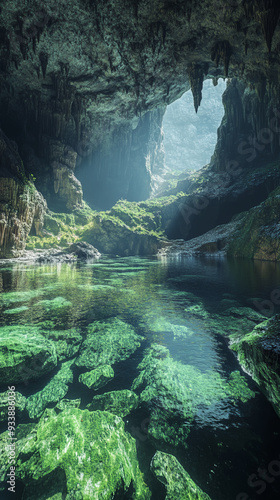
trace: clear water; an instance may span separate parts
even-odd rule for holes
[[[252,300],[270,300],[272,291],[280,287],[280,266],[273,263],[261,263],[214,260],[207,259],[163,260],[140,258],[122,258],[114,259],[102,258],[97,262],[78,264],[41,265],[17,264],[0,268],[0,325],[37,325],[44,321],[52,321],[51,328],[58,329],[78,328],[83,336],[88,323],[117,316],[131,324],[144,339],[140,348],[127,360],[114,364],[115,378],[94,394],[101,394],[112,390],[129,389],[138,374],[137,366],[143,358],[146,348],[153,343],[167,346],[173,359],[181,364],[194,366],[204,375],[210,370],[227,380],[233,371],[240,370],[251,390],[256,391],[256,396],[245,403],[224,399],[208,406],[199,404],[186,442],[176,446],[162,442],[156,446],[164,451],[174,454],[196,482],[214,500],[246,500],[258,498],[271,499],[279,498],[280,488],[280,476],[275,477],[272,482],[264,481],[265,491],[260,495],[261,486],[249,486],[247,480],[253,473],[258,480],[262,469],[267,469],[272,460],[279,459],[280,444],[279,421],[273,409],[250,378],[242,372],[233,353],[228,347],[228,324],[225,320],[225,312],[230,308],[250,308],[244,310],[244,316],[232,321],[233,325],[238,323],[239,334],[250,331],[258,319],[252,319],[257,308],[253,306]],[[165,499],[164,490],[153,479],[146,467],[155,451],[155,443],[147,439],[146,425],[152,408],[143,406],[126,417],[126,429],[136,438],[140,464],[153,491],[153,500]],[[69,386],[68,398],[82,397],[83,409],[93,396],[86,387],[82,392],[77,380],[80,371],[74,370],[74,383]],[[51,374],[38,382],[17,385],[17,389],[27,396],[41,389],[50,378]],[[46,303],[60,296],[67,301],[66,305],[56,309],[50,309]],[[171,329],[175,326],[188,328],[188,334],[180,335],[181,330]],[[266,315],[277,312],[277,306],[273,305]],[[12,309],[25,307],[17,311],[9,313]],[[199,310],[190,309],[199,304]]]

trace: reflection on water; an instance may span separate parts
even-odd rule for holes
[[[268,300],[272,291],[280,285],[280,266],[273,263],[242,261],[226,261],[210,259],[162,260],[139,258],[125,258],[111,259],[103,258],[99,261],[83,264],[35,265],[19,264],[0,268],[0,313],[1,327],[37,326],[39,332],[53,339],[57,332],[76,332],[76,338],[85,339],[90,325],[117,317],[130,325],[143,338],[129,358],[116,353],[114,366],[115,378],[95,393],[100,394],[115,390],[134,388],[142,398],[142,405],[126,418],[127,430],[137,437],[140,465],[145,469],[143,455],[150,459],[156,447],[176,455],[197,483],[215,500],[235,500],[239,492],[246,492],[250,499],[259,498],[256,489],[247,484],[248,477],[277,457],[279,446],[279,422],[270,406],[249,377],[241,371],[233,353],[228,348],[228,334],[244,334],[264,319],[252,305],[252,299]],[[68,398],[82,397],[82,409],[90,400],[89,392],[78,385],[78,373],[74,369],[74,382],[69,385]],[[49,375],[38,382],[16,388],[28,397],[40,389],[49,381]],[[276,481],[266,486],[266,498],[276,498],[280,491],[280,485]],[[150,421],[148,439],[141,440],[134,429],[141,429],[141,421]],[[76,358],[80,353],[73,346],[64,357]],[[160,498],[153,483],[153,499]],[[150,345],[158,346],[149,352]],[[141,383],[136,382],[141,374]]]

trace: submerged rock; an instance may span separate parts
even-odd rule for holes
[[[237,353],[239,362],[244,369],[249,372],[267,398],[272,404],[279,417],[280,417],[280,395],[279,391],[280,383],[280,315],[275,316],[275,317],[265,321],[254,328],[253,331],[238,340],[234,340],[230,347]]]
[[[9,391],[8,390],[0,394],[0,422],[7,422],[9,401],[8,393]],[[20,417],[24,410],[26,405],[26,397],[24,397],[20,392],[14,391],[15,397],[15,410],[18,417]]]
[[[44,336],[54,342],[58,358],[59,361],[63,361],[66,359],[72,358],[79,350],[82,341],[82,337],[78,329],[73,328],[66,330],[60,330],[48,329],[42,324],[40,331]]]
[[[165,500],[210,500],[210,497],[199,488],[175,457],[169,454],[159,451],[158,450],[152,459],[150,467],[153,473],[158,480],[166,486],[166,495]]]
[[[217,372],[210,370],[203,372],[191,365],[185,365],[172,359],[167,348],[161,345],[153,344],[146,352],[144,358],[138,367],[141,371],[132,384],[132,390],[140,389],[140,403],[149,405],[150,411],[150,422],[148,428],[148,436],[157,441],[169,443],[175,446],[179,444],[186,446],[186,440],[195,417],[202,405],[207,408],[213,407],[223,400],[231,399],[245,402],[254,396],[254,392],[249,389],[245,380],[238,372],[233,372],[227,381]]]
[[[38,328],[19,325],[13,326],[5,326],[0,329],[0,378],[2,384],[25,382],[37,379],[49,372],[57,365],[57,356],[55,348],[55,344],[51,341],[46,339],[38,332]]]
[[[115,363],[126,359],[140,346],[142,338],[141,336],[137,335],[133,328],[125,322],[117,318],[113,318],[105,321],[97,321],[91,324],[87,328],[87,336],[81,347],[81,352],[76,361],[76,365],[82,367],[89,369],[93,369],[103,365],[111,365]]]
[[[144,481],[138,465],[135,440],[124,431],[124,423],[121,418],[107,412],[82,410],[75,408],[71,408],[56,415],[53,410],[47,410],[40,420],[36,429],[36,435],[21,451],[16,464],[17,475],[29,489],[55,470],[60,469],[65,472],[65,479],[69,498],[88,500],[110,500],[118,496],[123,499],[125,494],[131,491],[131,498],[142,500],[148,500],[151,495]],[[44,481],[44,491],[48,490],[48,486],[53,481],[50,476],[48,481]],[[37,494],[39,499],[41,494],[39,490]]]
[[[78,408],[79,408],[81,401],[81,399],[77,399],[73,400],[64,398],[63,399],[59,401],[56,405],[54,409],[57,412],[64,411],[65,409]]]
[[[40,417],[47,406],[51,403],[55,403],[63,398],[67,394],[68,390],[68,384],[73,382],[73,376],[72,369],[73,361],[70,361],[63,363],[59,371],[43,389],[43,390],[38,392],[27,398],[26,409],[31,419],[36,419]]]
[[[85,385],[90,389],[97,390],[102,387],[106,385],[108,382],[114,378],[114,371],[110,365],[105,365],[85,373],[84,373],[79,376],[79,382]]]
[[[105,410],[117,415],[123,417],[127,415],[133,410],[137,408],[139,400],[138,396],[133,392],[129,390],[121,390],[119,391],[114,391],[110,392],[100,395],[94,397],[92,401],[87,407],[87,409],[92,410]]]

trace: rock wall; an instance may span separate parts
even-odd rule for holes
[[[23,165],[14,143],[8,140],[6,136],[0,130],[0,257],[16,257],[20,255],[25,247],[26,239],[32,228],[35,234],[40,235],[44,222],[44,217],[47,207],[46,203],[43,197],[36,189],[33,183],[26,178]]]

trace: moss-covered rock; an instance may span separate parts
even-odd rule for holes
[[[265,321],[254,328],[253,331],[242,337],[237,340],[235,339],[231,345],[231,347],[237,354],[240,364],[246,371],[250,373],[268,399],[272,404],[277,414],[280,416],[280,395],[279,391],[280,383],[280,315],[275,316],[275,317]]]
[[[87,336],[81,347],[81,352],[76,361],[76,365],[82,367],[89,369],[93,369],[103,365],[111,365],[117,362],[128,358],[140,345],[142,338],[141,336],[137,335],[133,328],[125,322],[117,318],[113,318],[105,321],[97,321],[91,324],[87,328]]]
[[[169,454],[164,453],[158,450],[151,461],[151,470],[157,479],[166,486],[166,495],[165,500],[210,500],[210,497],[199,488],[175,457]]]
[[[79,376],[79,382],[85,385],[90,389],[97,390],[102,387],[106,385],[108,382],[114,378],[114,371],[110,365],[105,365],[85,373],[84,373]]]
[[[0,394],[0,422],[7,422],[9,401],[8,393],[9,391],[8,390]],[[14,391],[15,399],[15,405],[16,417],[20,417],[24,410],[26,405],[26,399],[20,392],[16,391]]]
[[[5,326],[0,329],[0,378],[2,384],[24,382],[37,379],[52,370],[57,364],[57,356],[54,343],[40,335],[37,328],[19,325],[13,326]]]
[[[63,297],[59,296],[49,300],[47,299],[39,301],[36,305],[39,306],[43,306],[46,311],[49,312],[54,312],[56,311],[72,305],[72,303]]]
[[[74,328],[64,330],[46,329],[43,325],[40,331],[45,338],[49,339],[54,342],[59,362],[71,358],[76,355],[79,350],[82,341],[82,337],[78,329]]]
[[[117,415],[123,417],[127,415],[133,410],[137,408],[139,400],[138,396],[133,392],[129,390],[120,390],[106,393],[102,395],[95,396],[92,401],[87,407],[87,409],[92,410],[105,410]]]
[[[58,402],[55,407],[55,411],[58,412],[62,411],[66,409],[77,408],[79,408],[81,401],[81,399],[77,399],[73,400],[64,398]]]
[[[51,380],[42,390],[27,398],[26,409],[31,419],[36,419],[40,417],[47,406],[51,403],[55,403],[60,400],[65,396],[68,391],[68,384],[73,382],[73,376],[72,369],[73,361],[69,361],[64,363],[63,363],[59,371]]]
[[[280,232],[279,218],[280,198],[280,188],[278,187],[269,195],[267,199],[247,212],[240,215],[238,227],[231,237],[228,249],[228,255],[239,257],[244,257],[265,260],[276,261],[280,260],[279,242]]]
[[[37,480],[43,478],[59,468],[65,472],[67,489],[70,498],[74,498],[78,500],[110,500],[116,496],[122,497],[130,490],[130,499],[148,500],[151,494],[144,482],[138,465],[135,440],[124,431],[124,423],[120,418],[110,413],[97,411],[93,412],[72,408],[57,414],[52,410],[47,410],[38,422],[36,437],[22,449],[16,464],[17,476],[29,487]],[[40,490],[37,497],[40,498]]]
[[[223,400],[229,399],[235,401],[239,400],[245,402],[254,396],[254,392],[249,389],[245,380],[239,373],[231,375],[227,382],[217,371],[209,370],[203,373],[192,365],[185,365],[172,359],[167,348],[161,345],[153,344],[146,352],[144,358],[138,367],[141,371],[132,384],[132,390],[140,389],[140,403],[150,405],[152,409],[148,431],[148,436],[158,441],[163,441],[175,445],[181,444],[186,446],[186,440],[191,428],[192,422],[199,408],[203,405],[208,408],[219,403]]]

